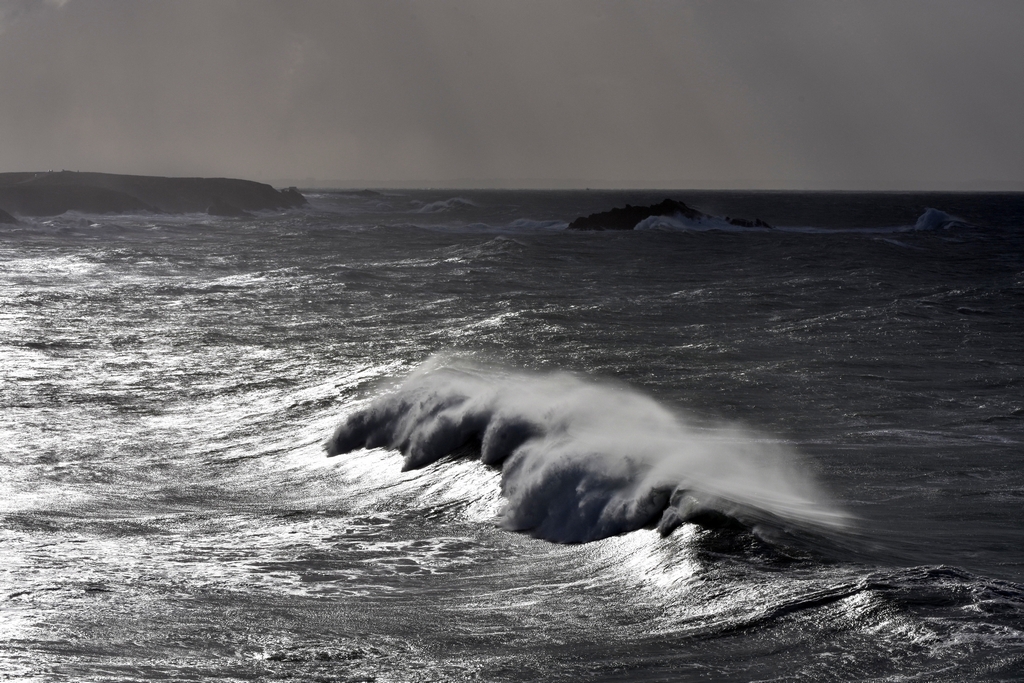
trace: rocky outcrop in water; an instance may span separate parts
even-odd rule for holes
[[[183,213],[207,213],[220,216],[245,216],[254,211],[281,210],[305,205],[306,200],[296,189],[278,190],[269,185],[247,180],[224,178],[176,178],[62,171],[39,173],[0,173],[0,206],[8,212],[25,216],[54,216],[70,211],[89,213],[122,213],[145,212],[176,214]]]
[[[633,206],[628,204],[624,207],[597,213],[575,219],[567,227],[571,230],[632,230],[641,222],[650,217],[680,217],[687,220],[698,221],[709,219],[722,221],[740,227],[758,227],[767,228],[772,227],[760,219],[751,220],[736,218],[711,216],[693,208],[680,201],[665,199],[659,204],[648,206]]]
[[[18,223],[17,219],[2,209],[0,209],[0,224],[16,224]]]
[[[234,205],[219,199],[217,199],[206,209],[206,213],[212,216],[229,217],[249,217],[253,215],[249,212]]]

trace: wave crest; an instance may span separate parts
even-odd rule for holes
[[[421,468],[461,449],[471,449],[487,465],[502,468],[501,487],[506,503],[500,520],[503,527],[558,542],[584,542],[655,525],[666,535],[684,522],[712,522],[723,516],[751,523],[773,518],[827,528],[844,525],[845,517],[822,502],[824,498],[810,477],[799,469],[791,450],[735,427],[697,428],[681,414],[632,389],[582,379],[564,372],[544,375],[511,372],[461,363],[445,364],[435,359],[421,366],[393,390],[346,417],[325,446],[330,457],[364,448],[389,448],[404,454],[404,469]]]
[[[470,207],[474,207],[477,205],[472,201],[462,197],[453,197],[445,200],[440,200],[429,203],[424,203],[414,199],[412,203],[416,207],[414,213],[439,213],[453,211]]]
[[[948,229],[956,227],[966,227],[968,224],[962,220],[936,208],[927,208],[917,219],[913,228],[916,230],[933,230]]]

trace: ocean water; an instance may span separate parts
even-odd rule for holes
[[[322,192],[311,192],[307,209],[252,218],[64,215],[0,229],[0,679],[36,681],[234,680],[357,681],[769,681],[1015,681],[1024,679],[1024,203],[1023,195],[681,192]],[[774,230],[662,219],[631,232],[583,233],[564,229],[578,215],[670,196],[713,215],[763,218]]]

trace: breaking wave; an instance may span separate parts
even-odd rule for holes
[[[934,230],[947,229],[955,227],[964,227],[969,225],[963,221],[940,210],[933,208],[927,208],[917,219],[913,228],[916,230]]]
[[[698,218],[688,218],[679,214],[670,216],[651,216],[639,222],[634,229],[639,231],[644,230],[678,231],[701,232],[712,231],[746,233],[780,232],[814,234],[858,233],[867,234],[886,234],[946,230],[956,228],[970,227],[969,223],[938,209],[928,207],[916,220],[913,225],[901,225],[885,227],[843,228],[800,226],[786,226],[742,225],[737,224],[727,217],[706,215]]]
[[[451,454],[473,453],[485,464],[501,469],[501,490],[506,502],[500,520],[503,527],[557,542],[586,542],[654,525],[665,536],[687,521],[708,524],[780,521],[818,528],[844,527],[848,518],[828,505],[812,479],[798,467],[794,454],[783,446],[733,426],[698,427],[681,414],[628,387],[590,381],[566,373],[530,374],[431,359],[395,388],[346,417],[325,446],[330,457],[365,448],[389,448],[403,453],[405,469],[421,468]]]
[[[415,213],[438,213],[447,212],[464,208],[477,206],[471,200],[460,197],[453,197],[445,200],[441,200],[429,203],[423,203],[417,200],[412,201],[415,207]]]
[[[707,215],[696,218],[689,218],[679,214],[669,216],[651,216],[641,221],[633,229],[638,231],[649,230],[674,230],[699,232],[712,231],[735,232],[768,232],[774,229],[766,225],[757,225],[752,222],[748,225],[741,225],[731,222],[731,218]]]

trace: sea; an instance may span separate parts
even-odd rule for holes
[[[647,191],[308,190],[306,208],[244,217],[67,214],[0,227],[0,681],[1024,681],[1024,194]],[[632,231],[585,232],[566,229],[576,216],[666,199],[683,201],[712,219],[651,218]],[[715,217],[760,218],[773,227],[742,227]]]

